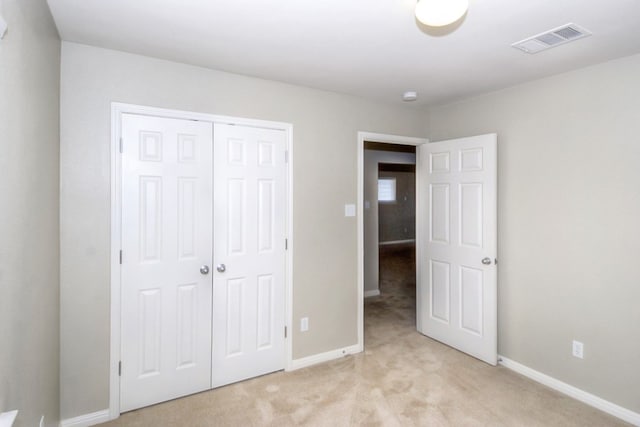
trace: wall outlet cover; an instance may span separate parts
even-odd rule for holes
[[[581,360],[584,356],[584,346],[582,342],[576,341],[574,340],[572,343],[572,354],[574,357],[581,358]]]

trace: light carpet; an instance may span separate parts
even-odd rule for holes
[[[415,270],[411,247],[383,248],[381,267],[381,296],[367,299],[365,305],[365,352],[292,372],[279,372],[123,414],[120,418],[103,426],[425,426],[625,426],[624,422],[543,386],[502,367],[493,367],[419,334],[415,330]]]

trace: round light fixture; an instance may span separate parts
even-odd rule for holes
[[[415,15],[418,20],[424,24],[429,26],[436,27],[444,26],[453,23],[462,17],[468,9],[468,0],[418,0],[415,10]]]

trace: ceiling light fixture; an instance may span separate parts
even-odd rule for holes
[[[468,0],[418,0],[415,10],[415,15],[418,20],[427,26],[438,27],[444,26],[453,23],[462,17],[468,9]]]

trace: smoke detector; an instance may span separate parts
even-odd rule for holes
[[[408,102],[416,101],[418,96],[418,95],[416,91],[407,91],[405,92],[404,92],[402,97],[403,101]]]
[[[571,23],[564,25],[528,38],[512,44],[511,46],[527,53],[533,54],[554,47],[574,41],[591,35],[591,32],[575,24]]]

